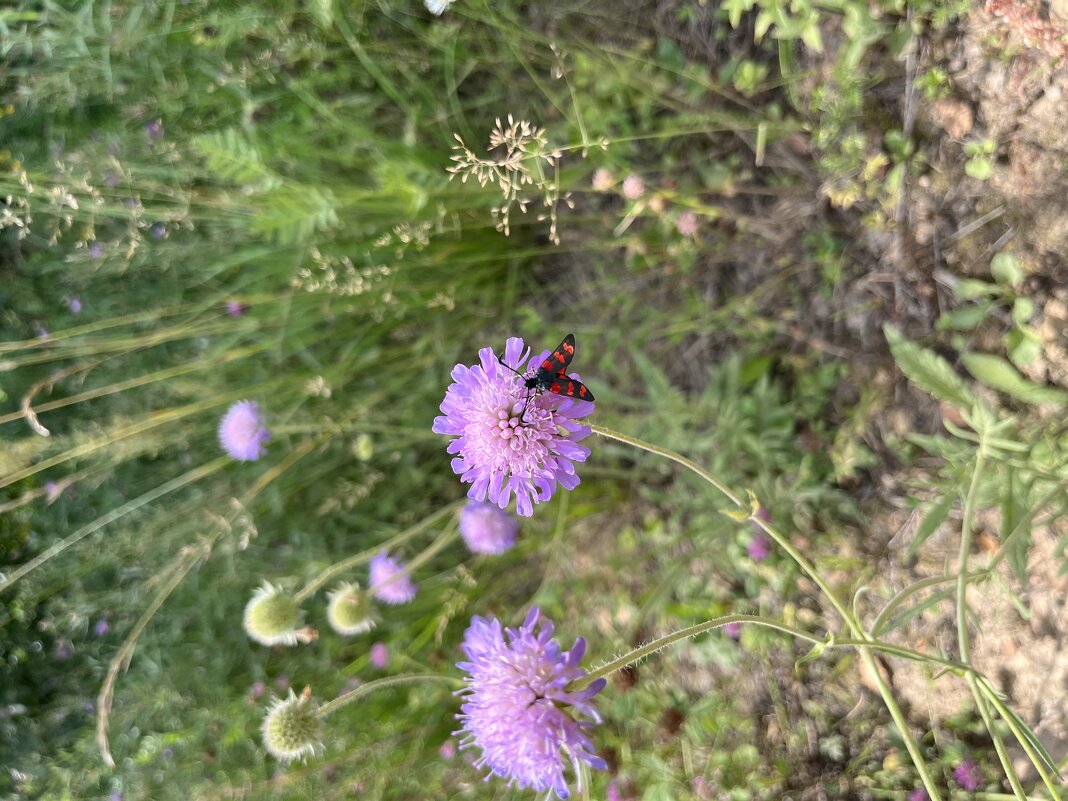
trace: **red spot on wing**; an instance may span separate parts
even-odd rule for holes
[[[550,359],[545,359],[541,365],[541,369],[549,372],[553,371],[555,367],[553,363]]]
[[[571,356],[573,356],[575,351],[574,345],[573,345],[565,340],[561,345],[561,348],[565,351]]]
[[[561,385],[557,382],[553,382],[549,387],[549,391],[554,394],[561,394]]]
[[[575,395],[575,382],[570,380],[569,379],[567,386],[566,395],[570,397]]]
[[[553,358],[558,362],[562,364],[566,364],[567,360],[565,356],[559,351],[555,351],[553,354]]]
[[[580,385],[579,389],[579,393],[578,393],[580,398],[585,398],[588,391],[585,385]]]

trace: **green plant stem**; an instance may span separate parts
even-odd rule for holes
[[[919,745],[909,729],[903,712],[882,676],[871,650],[871,637],[804,556],[790,543],[788,539],[767,522],[756,516],[757,508],[745,508],[739,497],[697,464],[677,453],[597,425],[590,425],[591,430],[602,436],[661,456],[690,469],[731,501],[780,546],[816,584],[847,625],[855,639],[866,644],[854,646],[870,674],[900,734],[931,801],[941,801],[941,796],[931,776]]]
[[[869,631],[873,637],[878,637],[888,622],[892,613],[910,597],[921,590],[948,583],[957,581],[957,576],[951,575],[947,576],[939,576],[921,580],[909,585],[897,593],[886,605],[876,618]],[[986,569],[968,574],[968,580],[983,578],[990,573]]]
[[[232,462],[229,457],[223,456],[195,468],[114,509],[79,529],[66,538],[54,544],[34,558],[0,579],[0,593],[7,589],[24,576],[82,539],[130,513],[165,496],[218,471]]]
[[[367,562],[377,554],[397,547],[420,534],[450,514],[456,512],[467,501],[463,499],[444,506],[425,518],[380,544],[360,552],[325,569],[315,578],[307,584],[293,596],[293,600],[298,604],[305,600],[335,576]],[[405,575],[424,561],[425,551],[409,564]],[[427,558],[438,552],[434,550]]]
[[[411,674],[381,678],[362,685],[322,705],[315,713],[317,718],[323,718],[351,703],[374,691],[398,685],[425,682],[446,682],[464,687],[464,683],[460,678],[434,673],[425,674]]]
[[[967,618],[968,612],[966,593],[968,584],[968,562],[972,540],[972,533],[977,494],[985,464],[985,455],[981,443],[977,453],[969,488],[964,503],[956,592],[956,610],[959,654],[962,662],[969,663],[971,659]],[[1000,734],[996,731],[986,700],[981,693],[974,675],[968,675],[967,682],[984,723],[989,732],[997,754],[1015,795],[1019,799],[1023,799],[1025,794],[1013,767]]]
[[[585,687],[594,680],[607,676],[677,642],[688,639],[732,623],[750,623],[780,631],[824,649],[858,648],[862,647],[917,661],[932,661],[948,669],[964,673],[972,672],[968,666],[954,661],[929,656],[916,651],[895,645],[867,640],[841,639],[823,639],[811,633],[778,620],[747,614],[731,614],[712,619],[671,633],[639,647],[594,670],[573,686],[577,688]]]

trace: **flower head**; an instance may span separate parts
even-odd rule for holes
[[[930,801],[930,796],[924,787],[917,787],[909,794],[909,801]]]
[[[227,315],[233,318],[241,317],[246,311],[246,307],[238,300],[231,299],[226,301],[225,307]]]
[[[601,721],[591,700],[605,685],[605,679],[598,679],[579,691],[568,691],[567,686],[587,674],[579,665],[586,646],[580,637],[569,651],[562,651],[552,636],[553,624],[541,619],[539,608],[532,608],[520,629],[502,629],[499,620],[474,617],[461,645],[468,659],[457,666],[468,673],[465,702],[459,717],[463,724],[461,746],[476,746],[483,752],[475,765],[488,767],[492,774],[507,778],[512,784],[541,791],[552,789],[560,799],[570,795],[563,771],[568,761],[577,766],[579,760],[598,770],[606,769],[606,763],[596,755],[584,730]],[[588,720],[576,720],[573,715],[582,715]]]
[[[622,193],[625,198],[629,200],[636,200],[644,194],[646,188],[642,179],[635,174],[631,174],[623,181],[622,188]]]
[[[685,237],[692,237],[696,235],[699,229],[699,221],[695,213],[691,211],[684,211],[676,218],[676,228],[679,234]]]
[[[374,628],[376,622],[369,598],[356,583],[344,582],[328,594],[327,619],[333,629],[342,635],[351,636],[364,633]]]
[[[603,192],[611,189],[615,182],[615,179],[611,171],[604,167],[596,169],[592,177],[592,186],[595,191]]]
[[[507,339],[502,364],[490,347],[479,350],[480,363],[470,367],[459,363],[452,371],[453,380],[440,407],[443,414],[434,420],[433,431],[455,437],[448,445],[448,452],[456,455],[451,466],[463,483],[470,483],[469,497],[479,501],[488,500],[504,510],[515,493],[517,514],[531,517],[534,504],[550,500],[558,485],[570,490],[580,483],[574,464],[586,460],[590,450],[579,443],[591,430],[575,421],[593,411],[593,403],[548,393],[533,395],[516,371],[535,370],[548,355],[546,351],[530,359],[530,352],[520,337]]]
[[[310,687],[306,687],[300,698],[290,689],[287,698],[275,700],[264,719],[262,727],[263,743],[268,752],[283,763],[314,754],[321,746],[321,725],[316,713],[319,705],[312,699]]]
[[[444,13],[455,0],[424,0],[424,4],[427,10],[432,14],[436,16],[439,16]]]
[[[767,559],[771,552],[771,540],[761,531],[755,531],[747,545],[747,552],[749,557],[754,561],[759,562]]]
[[[250,638],[264,645],[294,645],[300,642],[306,643],[316,639],[317,633],[311,628],[298,628],[301,623],[301,611],[297,603],[279,588],[266,582],[255,592],[245,608],[243,618],[244,629]]]
[[[725,633],[733,639],[739,639],[741,634],[741,622],[734,621],[724,625],[723,628]]]
[[[465,543],[473,553],[484,554],[501,554],[514,546],[519,528],[518,520],[514,517],[493,504],[470,500],[462,511],[459,521],[459,531]]]
[[[982,781],[982,772],[979,766],[975,761],[968,757],[959,764],[954,771],[954,778],[963,789],[970,792],[973,792],[978,789]]]
[[[252,401],[239,401],[232,405],[221,420],[218,431],[219,441],[224,450],[233,458],[240,461],[256,461],[266,453],[264,445],[270,440],[270,433],[264,425],[263,418],[259,405]]]
[[[77,296],[72,296],[68,301],[68,307],[71,314],[76,315],[80,314],[83,307],[79,297]]]
[[[390,557],[385,551],[371,559],[370,566],[370,590],[374,596],[383,602],[392,605],[398,605],[407,603],[414,599],[417,592],[417,586],[406,572],[406,565]]]
[[[164,131],[162,120],[157,118],[145,123],[144,130],[150,139],[155,140],[162,138]]]

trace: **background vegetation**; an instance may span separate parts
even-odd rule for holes
[[[1066,312],[1063,134],[1047,107],[1063,74],[1063,26],[1022,3],[760,0],[532,4],[459,0],[438,18],[410,1],[274,0],[270,2],[21,0],[0,11],[0,437],[0,796],[16,798],[524,798],[450,753],[457,701],[435,687],[382,691],[330,718],[325,754],[284,770],[262,751],[258,727],[271,696],[309,683],[323,699],[392,671],[450,671],[469,616],[492,613],[514,622],[535,602],[558,622],[562,638],[588,637],[593,665],[679,626],[733,611],[768,614],[819,630],[833,626],[813,587],[782,554],[754,558],[751,526],[730,521],[689,475],[599,440],[579,486],[524,520],[520,545],[502,558],[476,558],[454,544],[421,568],[416,602],[389,612],[372,634],[346,641],[324,625],[322,603],[306,607],[322,637],[306,648],[267,649],[241,632],[242,607],[264,578],[294,588],[462,496],[440,439],[429,431],[454,365],[516,334],[543,348],[576,331],[579,370],[598,398],[595,421],[683,452],[737,489],[752,488],[783,531],[870,620],[902,586],[929,580],[885,627],[910,648],[956,655],[952,599],[966,497],[977,515],[973,568],[996,600],[975,606],[974,631],[1009,629],[1021,662],[978,648],[975,659],[1063,761],[1064,696],[1027,688],[1063,678],[1064,569]],[[867,678],[845,650],[803,659],[808,646],[747,626],[736,640],[716,632],[619,674],[604,693],[595,741],[611,770],[594,778],[593,798],[907,798],[918,778]],[[946,710],[928,701],[956,678],[887,663],[888,675],[945,787],[965,757],[979,763],[988,798],[1012,791],[970,694]],[[221,456],[215,429],[228,404],[246,397],[265,407],[274,437],[265,460],[241,465]],[[513,159],[489,137],[524,120],[531,125]],[[95,732],[109,688],[112,768],[103,760]],[[1020,771],[1029,796],[1052,797],[1025,760]],[[371,642],[388,646],[388,667],[370,664]]]

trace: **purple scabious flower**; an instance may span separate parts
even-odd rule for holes
[[[465,543],[473,553],[494,555],[503,553],[514,546],[519,528],[518,520],[514,517],[493,504],[477,501],[469,500],[462,512],[459,521],[459,531]]]
[[[593,412],[593,403],[546,393],[533,396],[518,372],[535,370],[548,355],[547,350],[530,360],[530,351],[520,337],[507,339],[502,366],[491,348],[479,350],[480,363],[470,367],[458,363],[451,373],[453,380],[439,409],[444,413],[435,419],[432,431],[454,437],[448,446],[448,453],[456,455],[451,466],[462,482],[472,485],[467,495],[478,502],[488,500],[504,510],[515,493],[517,514],[531,517],[534,504],[550,500],[558,484],[569,490],[580,484],[574,465],[587,459],[590,450],[579,443],[591,430],[575,421]]]
[[[259,405],[252,401],[240,401],[232,405],[221,420],[218,431],[219,442],[224,450],[233,458],[240,461],[256,461],[266,453],[264,445],[270,440],[270,434],[264,425],[263,418]]]
[[[487,766],[492,774],[507,778],[511,784],[540,791],[553,790],[561,800],[570,796],[563,769],[569,760],[577,768],[579,760],[600,771],[608,766],[595,752],[584,730],[601,721],[591,700],[607,683],[601,678],[579,691],[568,691],[567,686],[587,674],[579,665],[585,649],[585,641],[579,637],[570,651],[563,651],[552,637],[553,623],[541,619],[539,608],[533,607],[520,628],[503,629],[499,621],[475,616],[465,634],[462,648],[468,659],[456,665],[468,673],[465,700],[458,718],[463,722],[461,747],[477,746],[482,753],[475,766]],[[577,720],[571,715],[579,713],[590,720]]]
[[[408,574],[403,572],[405,568],[404,564],[390,557],[385,551],[371,559],[369,571],[370,575],[370,592],[382,602],[392,605],[398,605],[407,603],[414,599],[417,592],[417,585],[413,582]]]
[[[982,780],[982,773],[980,767],[975,761],[968,757],[963,760],[954,770],[954,778],[963,789],[969,792],[973,792],[979,788]]]

